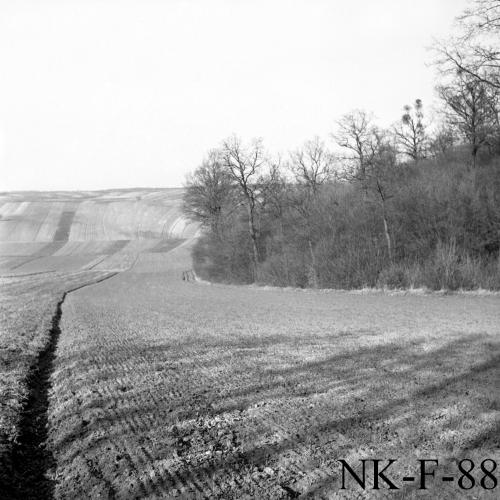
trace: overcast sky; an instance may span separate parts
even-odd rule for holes
[[[234,132],[244,138],[260,136],[271,151],[286,151],[317,135],[327,138],[338,118],[355,107],[373,111],[384,126],[398,119],[403,105],[420,97],[429,109],[433,96],[433,69],[425,66],[432,56],[426,49],[435,37],[443,37],[450,31],[454,17],[463,10],[466,0],[156,0],[33,0],[0,0],[0,190],[93,189],[142,186],[165,187],[182,185],[186,172],[195,169],[206,151]]]

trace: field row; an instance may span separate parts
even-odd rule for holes
[[[175,198],[158,199],[140,198],[139,200],[119,199],[119,201],[86,200],[62,201],[9,201],[0,203],[0,241],[7,242],[91,241],[102,240],[106,241],[154,238],[160,239],[173,238],[186,238],[194,235],[198,227],[184,219],[179,209],[179,200]]]

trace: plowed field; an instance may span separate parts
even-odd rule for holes
[[[498,297],[332,293],[286,291],[181,282],[179,273],[188,264],[188,246],[172,250],[162,261],[153,254],[143,254],[132,269],[103,282],[70,295],[65,303],[49,408],[49,437],[56,461],[56,498],[173,498],[291,498],[295,497],[334,498],[340,494],[339,457],[356,464],[359,458],[398,459],[390,474],[401,484],[401,476],[417,472],[417,458],[440,460],[442,474],[458,475],[456,461],[466,457],[478,462],[485,458],[498,458],[500,351],[499,346],[500,305]],[[341,497],[386,497],[387,490],[362,492],[357,483]],[[427,495],[442,498],[461,497],[455,485],[427,491]],[[413,496],[412,487],[403,485],[394,498]],[[476,496],[495,497],[489,492],[477,490]]]

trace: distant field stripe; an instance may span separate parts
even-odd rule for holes
[[[21,215],[29,205],[29,202],[25,201],[19,203],[14,212],[15,215]]]
[[[30,257],[32,258],[25,259],[15,265],[11,266],[10,269],[10,270],[14,270],[19,268],[40,258],[42,257]]]
[[[29,206],[30,202],[28,201],[22,201],[17,203],[16,204],[16,205],[11,213],[13,214],[11,215],[22,215],[24,212]]]
[[[19,273],[13,274],[7,274],[0,276],[3,278],[17,278],[15,279],[29,277],[43,274],[46,275],[51,273],[55,273],[57,271],[41,271],[39,272],[26,273],[18,274]]]
[[[63,240],[57,243],[64,243],[55,253],[54,251],[54,256],[60,256],[71,255],[77,253],[86,253],[81,250],[82,245],[81,242],[73,241],[69,241],[67,242]]]
[[[57,228],[52,241],[68,241],[72,223],[75,215],[75,210],[70,211],[63,211],[59,220]]]
[[[1,209],[0,216],[3,218],[7,218],[12,215],[15,211],[18,205],[16,202],[8,202],[3,204]]]
[[[124,240],[119,240],[111,241],[108,247],[105,248],[104,252],[111,255],[118,252],[124,248],[124,247],[131,241],[126,239]]]
[[[80,270],[87,265],[92,260],[92,256],[81,254],[83,255],[52,256],[41,256],[29,262],[24,263],[19,267],[23,271],[35,272],[42,271],[46,271],[75,272]]]
[[[17,256],[19,257],[13,256],[15,257],[4,257],[0,258],[0,272],[7,273],[21,266],[25,263],[34,259],[24,256]]]
[[[52,242],[48,243],[41,248],[32,255],[41,256],[50,256],[52,255],[62,248],[66,243],[65,241],[54,241],[56,242]]]
[[[49,211],[49,207],[47,203],[33,202],[29,202],[24,208],[22,214],[19,214],[20,219],[15,231],[11,236],[12,240],[31,242],[36,240],[36,236],[40,230],[41,226]]]
[[[36,209],[41,215],[39,219],[39,224],[33,237],[33,240],[36,241],[43,240],[44,229],[47,221],[50,217],[52,206],[51,204],[45,203],[42,204],[38,203],[36,205]]]
[[[156,245],[148,250],[149,252],[156,253],[163,253],[168,252],[185,241],[185,239],[175,238],[170,239],[163,239],[159,241]]]
[[[10,237],[14,232],[16,227],[17,221],[13,216],[8,216],[0,220],[0,240],[5,241],[13,241]]]
[[[41,242],[44,241],[52,241],[57,228],[57,224],[60,218],[62,212],[64,208],[65,204],[60,202],[51,203],[49,211],[46,216],[36,236],[36,240]]]
[[[15,257],[30,256],[34,254],[38,251],[45,246],[45,243],[37,242],[0,242],[0,256],[9,257]]]

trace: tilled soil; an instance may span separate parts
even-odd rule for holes
[[[500,302],[499,297],[365,294],[284,291],[182,282],[180,278],[187,261],[185,248],[180,247],[167,255],[143,255],[133,270],[69,295],[62,308],[61,333],[53,374],[49,411],[49,445],[56,462],[55,498],[317,498],[387,498],[387,490],[363,490],[352,481],[341,491],[339,458],[349,461],[359,470],[359,459],[398,459],[390,474],[401,489],[390,498],[412,498],[420,493],[400,479],[418,469],[417,459],[439,459],[439,475],[458,475],[457,461],[468,457],[477,463],[486,458],[499,459]],[[494,492],[478,488],[464,493],[454,485],[431,480],[425,498],[495,497]]]
[[[20,278],[10,283],[15,289],[36,297],[40,303],[41,324],[34,325],[32,316],[28,314],[19,319],[19,312],[15,317],[26,330],[32,330],[31,339],[22,337],[28,332],[18,332],[10,346],[12,352],[4,354],[1,358],[1,366],[5,379],[0,400],[5,411],[9,409],[2,396],[10,393],[17,396],[19,412],[15,406],[4,413],[4,422],[12,422],[13,435],[1,436],[7,444],[0,451],[0,495],[1,499],[43,500],[53,498],[54,482],[50,475],[56,465],[51,451],[47,446],[49,393],[58,340],[60,335],[60,322],[63,304],[67,294],[90,284],[96,284],[116,274],[83,273],[78,275],[62,275],[52,280],[60,282],[57,286],[48,279],[42,279],[41,284],[31,280],[25,282]],[[44,341],[44,326],[49,302],[54,302],[59,293],[61,298],[57,303]],[[15,348],[30,340],[34,344],[42,344],[36,356],[36,346],[29,349]],[[16,323],[11,320],[5,324],[11,329]],[[10,301],[7,295],[2,303],[4,307]],[[66,292],[60,291],[64,286],[68,287]],[[13,308],[6,307],[6,311],[12,312]],[[6,341],[10,332],[6,328]],[[27,305],[21,301],[22,307]]]

